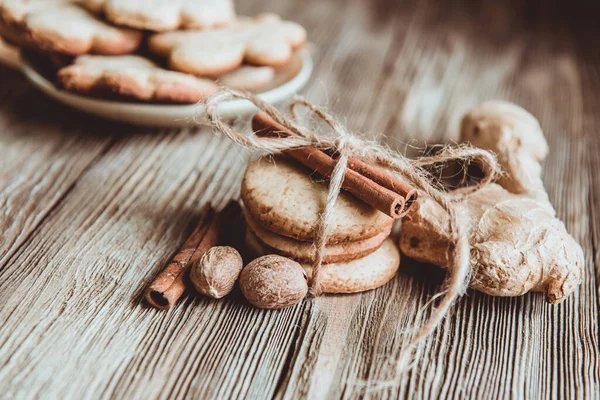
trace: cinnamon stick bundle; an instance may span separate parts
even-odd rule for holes
[[[377,168],[355,158],[350,157],[343,181],[342,188],[356,197],[393,218],[399,218],[407,212],[410,206],[417,198],[417,191],[408,184]],[[307,146],[283,152],[293,158],[313,171],[326,178],[330,178],[336,163],[336,159],[324,151],[312,146]],[[252,128],[257,135],[263,137],[281,137],[294,136],[293,132],[278,123],[263,111],[256,113],[252,121]]]
[[[232,201],[223,211],[218,213],[209,205],[203,209],[197,226],[189,237],[168,264],[166,268],[161,272],[157,276],[145,291],[145,297],[148,303],[154,307],[165,310],[172,307],[190,285],[187,274],[189,266],[199,260],[206,251],[220,242],[228,232],[223,228],[228,225],[224,222],[242,213],[238,203]]]

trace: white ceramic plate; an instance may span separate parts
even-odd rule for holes
[[[165,105],[124,102],[105,100],[82,96],[61,90],[43,76],[23,57],[21,66],[25,75],[32,84],[49,96],[69,106],[96,116],[137,125],[178,128],[191,125],[195,119],[202,118],[204,111],[204,106],[200,104],[188,105]],[[274,104],[284,100],[300,90],[307,82],[312,72],[313,66],[313,61],[308,49],[304,48],[296,52],[288,65],[277,72],[274,81],[270,85],[257,96],[268,103]],[[232,100],[222,104],[219,110],[222,117],[229,119],[252,114],[256,112],[255,106],[246,100]]]

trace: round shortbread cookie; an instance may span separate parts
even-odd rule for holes
[[[260,242],[267,248],[275,250],[278,254],[295,259],[297,261],[310,263],[314,262],[316,250],[316,248],[312,242],[300,241],[276,234],[268,231],[259,226],[253,219],[246,214],[247,229],[250,229]],[[384,231],[370,238],[352,242],[344,242],[327,245],[325,251],[323,262],[328,263],[346,262],[352,260],[364,257],[377,250],[389,235],[391,230],[391,224],[389,229]]]
[[[304,241],[312,241],[318,225],[320,215],[326,202],[328,187],[325,182],[316,181],[317,177],[310,177],[307,169],[283,157],[259,159],[249,164],[242,183],[241,196],[248,213],[262,228],[280,235]],[[393,222],[391,218],[343,191],[339,195],[334,209],[328,244],[350,241],[364,240],[390,230]]]
[[[22,40],[29,45],[47,51],[57,52],[62,54],[77,55],[91,53],[111,55],[131,53],[138,48],[143,38],[143,33],[135,30],[112,26],[97,18],[87,11],[77,5],[75,0],[1,0],[0,5],[0,18],[3,23],[21,33]]]
[[[322,292],[327,293],[352,293],[361,292],[377,288],[385,284],[395,276],[400,264],[400,253],[393,240],[388,238],[383,243],[379,249],[365,257],[347,262],[327,264],[322,265],[320,273]],[[257,255],[265,255],[270,253],[248,229],[246,239],[246,244],[249,250]],[[311,274],[311,266],[307,264],[302,264],[309,278]]]
[[[134,28],[155,31],[169,31],[177,29],[204,29],[227,24],[235,19],[233,0],[81,0],[82,4],[91,11],[100,14],[113,23]]]

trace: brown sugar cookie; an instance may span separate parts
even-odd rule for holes
[[[311,241],[317,228],[320,214],[326,202],[328,188],[326,183],[318,181],[316,176],[309,176],[310,172],[305,168],[284,157],[262,158],[249,164],[242,182],[241,196],[248,214],[264,229],[288,237],[304,241]],[[391,218],[342,190],[337,200],[333,215],[328,244],[350,241],[364,240],[389,231],[393,222]]]
[[[400,264],[400,253],[393,240],[388,238],[383,243],[380,248],[365,257],[350,261],[322,265],[320,272],[321,286],[324,293],[352,293],[361,292],[377,288],[385,284],[395,276]],[[246,242],[247,248],[257,256],[272,253],[258,241],[251,231],[247,231]],[[307,264],[302,264],[308,276],[311,276],[311,266]]]
[[[228,24],[236,18],[232,0],[82,0],[82,4],[88,9],[103,16],[109,21],[115,24],[140,29],[155,31],[167,31],[179,29],[189,29],[193,28],[202,29]]]
[[[268,231],[262,228],[248,216],[246,214],[247,229],[250,229],[260,243],[266,247],[273,250],[278,254],[291,258],[301,262],[312,263],[315,258],[315,246],[310,242],[300,241],[276,234]],[[379,248],[383,242],[390,234],[391,224],[389,229],[384,231],[370,238],[352,242],[344,242],[327,245],[323,261],[325,263],[345,262],[366,256]]]
[[[58,83],[67,90],[84,94],[113,94],[148,101],[156,101],[186,103],[195,103],[204,99],[218,90],[218,84],[212,80],[197,77],[187,74],[163,69],[153,62],[143,57],[134,55],[110,56],[84,55],[76,58],[73,64],[60,69],[57,74]],[[229,87],[248,89],[254,85],[263,85],[269,80],[265,78],[261,67],[248,66],[242,72],[234,71],[221,77],[223,82],[229,82]],[[237,74],[230,79],[231,74]]]
[[[192,103],[202,100],[214,93],[219,88],[213,81],[181,73],[161,69],[153,62],[140,56],[128,55],[126,56],[79,56],[73,64],[59,70],[57,74],[58,83],[65,89],[83,94],[96,94],[115,93],[127,97],[143,100]]]
[[[45,50],[71,55],[77,55],[91,53],[112,55],[117,54],[129,54],[138,48],[144,35],[138,31],[112,26],[96,18],[90,13],[69,0],[1,0],[0,5],[0,19],[3,24],[21,32],[23,40],[29,45]]]
[[[194,74],[200,76],[215,76],[238,68],[244,61],[256,65],[278,67],[287,64],[291,57],[294,49],[300,47],[306,41],[306,32],[303,27],[293,22],[281,20],[276,14],[264,14],[253,18],[245,18],[225,27],[208,30],[196,30],[165,32],[153,35],[148,39],[148,46],[151,52],[160,56],[166,57],[171,68],[178,71]]]

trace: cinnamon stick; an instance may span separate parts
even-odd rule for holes
[[[231,212],[231,207],[227,207],[224,212],[217,213],[208,205],[203,210],[198,224],[192,233],[166,267],[154,280],[146,290],[145,297],[148,303],[154,307],[164,310],[170,308],[182,295],[189,286],[187,274],[188,266],[195,262],[209,249],[218,244],[219,238],[222,234],[221,228],[223,216]]]
[[[361,200],[393,218],[398,218],[404,215],[410,206],[416,199],[416,190],[409,185],[395,178],[381,170],[354,158],[349,158],[348,164],[343,181],[342,188]],[[330,178],[336,163],[333,157],[323,151],[312,146],[307,146],[285,151],[286,154],[325,178]],[[293,132],[279,124],[264,112],[257,112],[252,121],[252,128],[258,136],[267,137],[277,136],[281,137],[294,136]]]
[[[403,181],[394,177],[393,176],[358,159],[350,157],[348,160],[348,167],[369,179],[390,190],[403,196],[405,201],[402,216],[407,212],[409,207],[417,200],[417,190]]]

